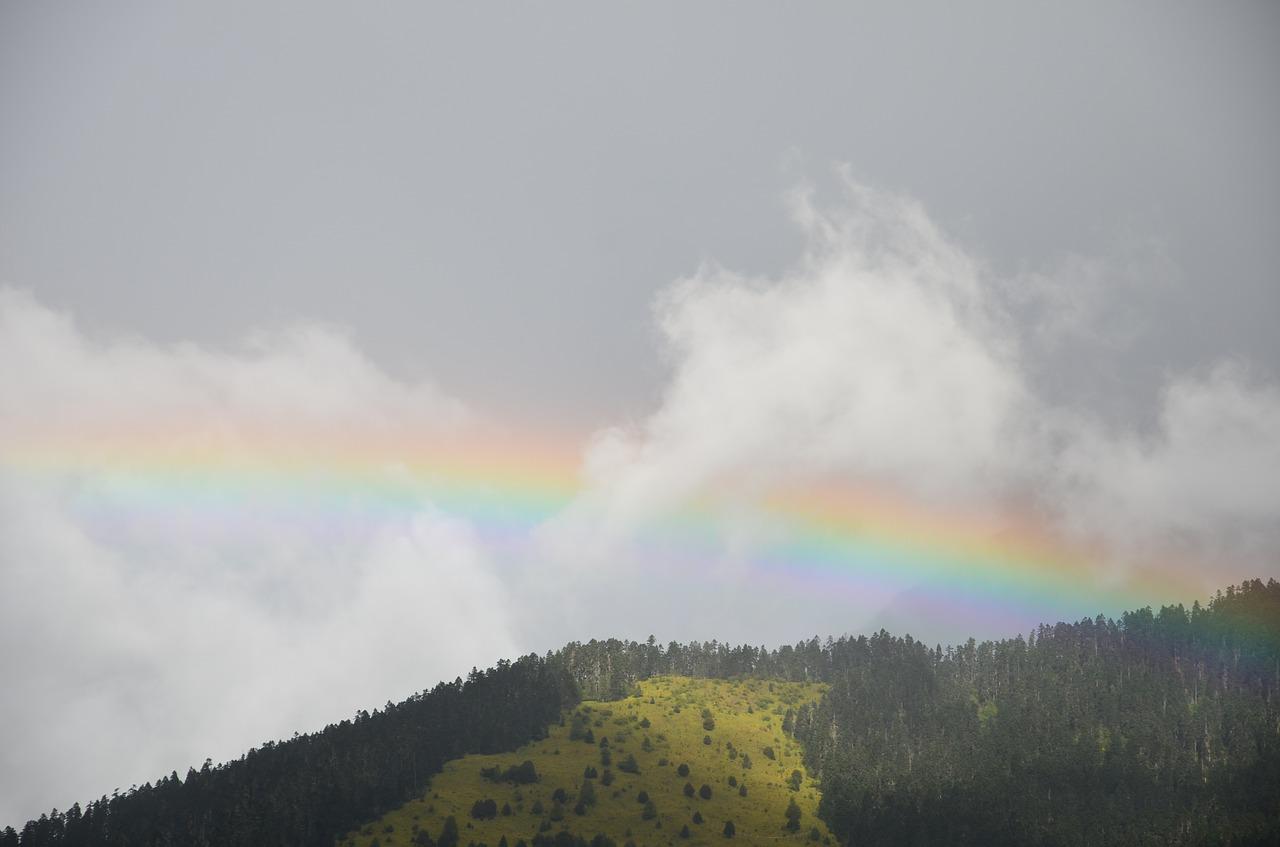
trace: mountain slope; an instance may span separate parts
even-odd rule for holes
[[[799,745],[784,729],[799,708],[817,703],[825,689],[824,685],[750,679],[727,681],[658,676],[640,683],[632,695],[612,702],[586,701],[569,711],[549,735],[508,754],[474,755],[446,763],[423,797],[338,840],[351,847],[438,842],[450,815],[460,828],[462,844],[534,843],[566,831],[589,839],[601,833],[621,845],[711,844],[725,841],[726,823],[741,843],[801,843],[812,837],[829,841],[826,828],[816,817],[819,795],[803,764]],[[789,830],[787,808],[793,799],[801,814]],[[537,781],[525,782],[534,771]]]
[[[429,778],[446,761],[468,752],[512,749],[544,732],[547,724],[555,722],[565,705],[577,701],[576,687],[558,663],[531,655],[435,688],[374,713],[363,712],[319,732],[268,743],[229,763],[189,770],[185,778],[173,774],[129,791],[29,821],[18,834],[11,827],[0,833],[0,847],[97,847],[103,845],[209,847],[260,847],[264,845],[328,846],[336,835],[419,794]]]
[[[837,646],[830,693],[816,709],[801,709],[796,726],[811,768],[823,778],[822,815],[844,842],[860,845],[939,844],[1280,844],[1280,584],[1254,581],[1215,597],[1208,608],[1174,606],[1128,612],[1117,621],[1102,618],[1039,628],[1029,636],[942,649],[881,633],[869,639],[852,639]]]
[[[772,650],[713,642],[663,645],[612,640],[570,644],[554,654],[509,662],[315,733],[267,744],[230,763],[172,775],[134,789],[0,831],[0,847],[170,847],[255,847],[262,844],[331,847],[338,836],[419,796],[445,763],[468,754],[513,751],[533,740],[573,730],[556,722],[582,698],[618,701],[647,679],[676,674],[709,679],[761,678],[830,686],[795,709],[794,741],[779,732],[775,753],[802,746],[807,769],[823,786],[820,798],[802,773],[802,835],[812,821],[815,798],[835,840],[851,844],[1243,845],[1280,843],[1280,582],[1254,580],[1220,593],[1205,607],[1169,606],[1039,628],[1029,636],[944,649],[887,634],[809,641]],[[762,716],[758,704],[714,717],[722,766],[736,721]],[[665,772],[661,765],[645,766],[642,736],[622,742],[645,778]],[[705,824],[691,826],[690,836],[707,837],[724,824],[704,813]],[[412,833],[412,818],[388,834],[383,843],[404,844]],[[667,804],[663,834],[693,807]],[[581,792],[581,777],[564,784],[566,819],[575,819],[568,794]],[[647,729],[674,745],[684,729],[655,730],[656,714]],[[615,709],[604,723],[623,717],[616,702],[592,704],[594,713]],[[716,814],[730,814],[717,787],[708,781]],[[559,754],[600,755],[577,740]],[[597,789],[597,807],[586,810],[585,821],[615,798]],[[760,812],[766,834],[777,810]],[[506,767],[519,764],[514,753],[497,757]]]

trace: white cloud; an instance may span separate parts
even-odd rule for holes
[[[982,290],[979,267],[938,232],[916,204],[853,186],[858,205],[823,214],[805,194],[796,199],[796,215],[811,237],[809,253],[794,271],[778,281],[752,280],[712,266],[668,288],[658,303],[658,319],[676,367],[660,408],[635,432],[609,431],[599,437],[586,463],[607,515],[620,521],[666,507],[675,496],[686,496],[727,475],[771,485],[795,475],[852,474],[866,480],[902,486],[917,497],[952,497],[994,479],[1005,480],[1021,463],[1031,398],[1016,366],[1013,338]]]
[[[795,193],[793,215],[809,239],[803,260],[778,279],[752,279],[711,265],[670,287],[658,301],[657,315],[673,370],[660,406],[636,427],[603,431],[586,457],[589,488],[558,527],[564,545],[607,544],[711,491],[730,490],[747,500],[787,485],[832,479],[890,490],[926,506],[987,511],[996,521],[1011,503],[1043,513],[1051,528],[1081,542],[1105,541],[1115,555],[1114,565],[1176,550],[1193,553],[1208,586],[1257,572],[1274,573],[1280,546],[1280,415],[1276,389],[1224,364],[1209,368],[1208,376],[1171,375],[1151,427],[1140,421],[1121,428],[1103,425],[1087,407],[1065,407],[1038,384],[1037,354],[1056,351],[1063,337],[1087,335],[1089,316],[1105,312],[1107,272],[1096,262],[1070,262],[1050,273],[1005,280],[939,231],[917,203],[856,184],[845,176],[841,200],[821,208],[808,190]],[[1029,341],[1027,316],[1054,338]]]
[[[1113,432],[1094,422],[1071,422],[1057,477],[1063,520],[1081,533],[1101,535],[1113,548],[1128,552],[1154,543],[1163,551],[1226,565],[1247,562],[1273,571],[1280,552],[1280,388],[1258,382],[1239,364],[1221,363],[1204,374],[1175,376],[1165,388],[1154,433]]]
[[[100,343],[87,337],[68,316],[49,310],[22,291],[0,288],[0,353],[5,360],[3,414],[0,424],[8,434],[33,428],[45,433],[65,427],[78,432],[90,418],[102,429],[125,424],[150,430],[172,423],[208,422],[192,436],[205,439],[242,435],[249,438],[278,430],[286,419],[290,429],[339,434],[349,430],[375,436],[411,432],[424,427],[437,433],[466,421],[466,407],[429,384],[403,385],[379,370],[337,330],[322,325],[302,324],[272,333],[255,332],[238,351],[215,351],[184,343],[165,348],[140,338],[122,337]]]
[[[473,417],[457,402],[426,385],[405,385],[382,374],[337,332],[314,325],[256,337],[240,351],[217,352],[186,345],[166,348],[135,339],[94,342],[69,321],[18,292],[1,291],[0,307],[0,529],[0,725],[5,753],[0,763],[0,819],[11,822],[195,764],[237,756],[252,744],[319,726],[521,651],[509,627],[508,597],[483,544],[465,523],[436,511],[428,502],[387,510],[375,486],[353,485],[336,497],[273,491],[270,482],[234,480],[209,490],[199,478],[157,481],[110,457],[120,435],[145,442],[149,454],[210,451],[228,464],[293,450],[295,485],[342,471],[312,445],[390,441],[406,435],[449,434]],[[23,454],[33,444],[54,445],[55,459],[33,469]],[[280,443],[282,431],[298,436],[299,444]]]

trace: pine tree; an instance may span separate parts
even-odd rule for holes
[[[785,828],[789,831],[795,832],[799,830],[802,812],[794,798],[791,798],[785,813],[786,823]]]

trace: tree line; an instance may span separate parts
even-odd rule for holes
[[[1280,836],[1280,582],[1254,580],[1218,593],[1207,606],[1170,606],[1041,627],[1028,636],[944,648],[889,634],[809,640],[772,650],[713,641],[684,644],[611,640],[570,643],[558,651],[508,662],[312,734],[265,745],[234,761],[157,781],[0,832],[0,847],[88,847],[92,845],[331,845],[334,838],[421,794],[444,762],[467,753],[504,752],[541,736],[578,699],[618,699],[642,679],[665,673],[710,678],[749,676],[831,684],[821,703],[787,715],[782,727],[798,739],[822,791],[820,814],[843,844],[1275,844]]]
[[[862,845],[943,844],[1278,844],[1280,834],[1280,582],[1252,580],[1218,593],[1207,606],[1170,606],[1041,627],[1028,636],[941,648],[882,631],[871,636],[805,641],[775,650],[713,642],[682,644],[610,640],[569,644],[556,654],[587,697],[618,697],[642,678],[661,673],[709,677],[757,676],[832,684],[818,708],[805,707],[783,724],[802,744],[809,769],[821,780],[821,815],[843,843]]]
[[[422,794],[431,778],[447,761],[469,753],[502,752],[544,736],[564,708],[577,702],[576,686],[560,664],[530,655],[437,687],[372,713],[364,711],[318,732],[260,746],[238,759],[215,767],[210,761],[181,777],[175,772],[154,782],[27,822],[20,833],[9,827],[0,833],[0,847],[71,847],[126,846],[259,847],[266,844],[331,847],[336,837]]]
[[[942,844],[1079,845],[1278,844],[1280,836],[1280,583],[1253,581],[1219,595],[1206,608],[1173,606],[1038,628],[1031,636],[943,649],[885,633],[835,644],[830,692],[816,708],[801,707],[793,724],[810,769],[822,782],[821,815],[842,842],[860,845]]]

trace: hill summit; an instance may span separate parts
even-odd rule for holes
[[[751,679],[715,680],[665,676],[642,681],[631,695],[615,701],[585,701],[565,712],[547,736],[506,754],[472,755],[448,762],[421,797],[338,840],[344,847],[389,847],[396,844],[450,845],[456,833],[461,842],[490,847],[574,843],[569,834],[595,844],[642,845],[712,844],[735,838],[744,843],[832,842],[817,813],[819,794],[805,767],[800,746],[790,733],[797,709],[817,703],[827,688],[822,684]]]

